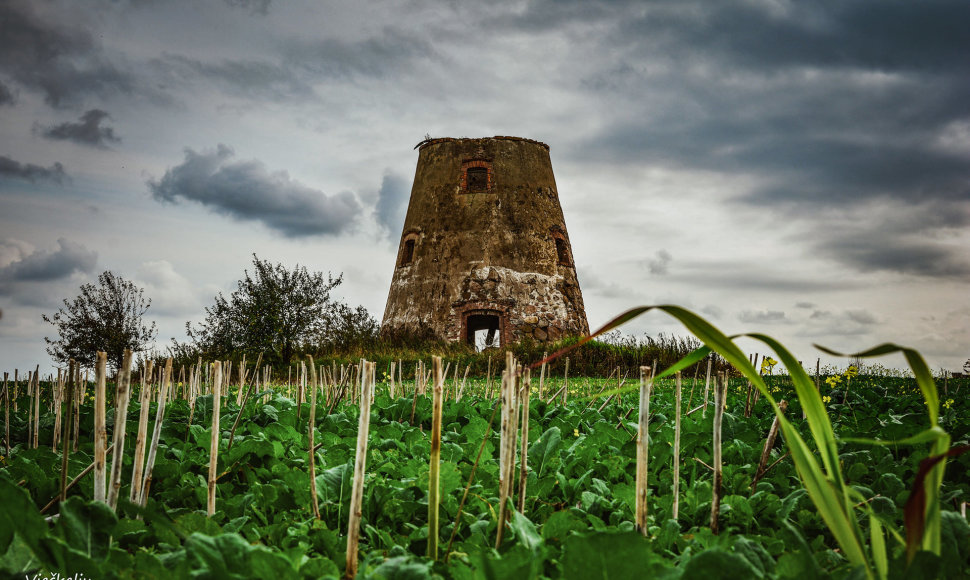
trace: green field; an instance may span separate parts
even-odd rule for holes
[[[439,558],[428,558],[429,470],[432,392],[414,396],[414,380],[396,384],[396,398],[390,398],[388,381],[378,381],[371,416],[362,505],[358,578],[634,578],[858,578],[804,489],[780,436],[769,453],[767,473],[751,487],[774,414],[764,397],[744,416],[749,390],[745,378],[730,380],[723,423],[723,478],[718,535],[711,532],[713,398],[703,410],[705,383],[703,376],[682,381],[679,516],[673,520],[674,381],[665,378],[654,383],[650,407],[646,538],[634,529],[639,380],[627,379],[617,394],[618,378],[570,377],[566,402],[541,398],[535,376],[530,399],[526,491],[520,514],[518,480],[508,505],[513,506],[501,546],[495,549],[499,507],[499,381],[469,378],[460,401],[453,400],[463,377],[446,379],[441,441]],[[27,398],[23,393],[9,419],[12,447],[0,473],[0,569],[11,577],[83,574],[85,578],[318,578],[343,576],[359,414],[352,387],[338,403],[335,386],[321,388],[315,416],[315,470],[320,519],[313,516],[308,456],[309,403],[297,410],[295,387],[276,384],[248,399],[230,450],[229,433],[239,411],[234,387],[222,400],[215,515],[206,515],[213,396],[200,395],[191,416],[184,384],[175,384],[167,407],[146,508],[127,503],[140,406],[134,396],[128,410],[126,447],[117,514],[94,498],[91,473],[69,490],[67,501],[38,511],[59,494],[62,453],[50,449],[55,416],[43,398],[38,449],[28,446]],[[959,510],[970,497],[970,453],[950,460],[940,489],[942,556],[920,551],[907,573],[902,513],[927,446],[875,445],[843,441],[853,436],[897,442],[926,430],[926,408],[915,380],[888,376],[856,376],[830,397],[831,386],[821,379],[823,400],[840,441],[837,452],[846,483],[864,499],[856,514],[863,537],[870,538],[870,513],[893,532],[886,535],[892,577],[964,577],[970,573],[970,528]],[[956,445],[970,440],[970,385],[963,379],[938,383],[942,402],[939,422]],[[80,412],[78,450],[69,455],[69,479],[93,463],[93,405],[90,384]],[[791,402],[786,415],[806,440],[811,441],[788,375],[765,377],[773,397]],[[562,375],[544,379],[543,395],[548,398],[565,384]],[[108,432],[114,431],[109,395]],[[154,423],[156,403],[147,414]]]

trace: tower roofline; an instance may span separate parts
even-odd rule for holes
[[[539,145],[548,150],[550,149],[548,144],[539,141],[521,137],[509,136],[496,136],[492,137],[472,138],[463,137],[459,138],[444,137],[438,138],[428,138],[418,143],[413,149],[421,150],[429,146],[446,142],[488,140],[486,139],[501,140],[520,141]]]

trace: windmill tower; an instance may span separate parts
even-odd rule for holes
[[[588,334],[589,327],[546,143],[515,137],[445,138],[423,140],[418,146],[419,157],[382,326],[384,335],[418,335],[497,346],[526,339],[543,342],[557,340],[563,336]]]

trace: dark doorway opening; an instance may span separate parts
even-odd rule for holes
[[[465,327],[465,339],[466,343],[474,347],[477,353],[487,348],[498,347],[502,346],[501,334],[501,316],[497,313],[479,313],[467,315]]]

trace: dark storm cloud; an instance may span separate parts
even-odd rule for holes
[[[22,255],[21,259],[14,261],[0,269],[0,282],[41,282],[55,280],[67,277],[76,272],[91,272],[97,263],[97,253],[86,249],[83,245],[61,238],[57,240],[58,247],[55,251],[38,250],[26,255]]]
[[[865,288],[865,282],[843,278],[822,278],[803,272],[787,272],[780,269],[766,268],[764,264],[723,260],[713,262],[703,261],[683,262],[675,274],[670,274],[670,283],[684,283],[701,287],[712,287],[732,290],[769,291],[773,293],[791,293],[796,294]]]
[[[268,14],[269,7],[272,1],[273,0],[224,0],[225,3],[231,7],[248,10],[253,14],[264,16]]]
[[[928,234],[901,239],[890,230],[897,217],[932,206],[966,226],[970,199],[970,172],[965,134],[970,118],[970,4],[961,0],[938,0],[927,2],[853,0],[845,2],[762,4],[747,2],[705,3],[657,2],[646,5],[619,3],[626,17],[608,21],[600,12],[569,3],[561,14],[577,13],[573,25],[583,17],[604,27],[603,41],[620,57],[606,67],[591,69],[576,82],[591,95],[602,99],[606,89],[626,106],[624,118],[607,118],[602,131],[578,142],[570,154],[592,156],[597,162],[646,164],[757,177],[757,185],[723,200],[764,208],[790,220],[811,222],[833,211],[877,204],[890,210],[870,219],[868,235],[858,235],[858,226],[844,223],[825,227],[827,240],[816,245],[830,256],[861,271],[886,270],[921,276],[966,276],[967,265],[955,248]],[[546,24],[535,19],[530,25],[540,28]]]
[[[182,79],[195,80],[206,80],[214,83],[229,94],[251,98],[308,98],[314,95],[313,87],[287,66],[264,61],[244,60],[224,60],[217,63],[212,63],[177,55],[166,55],[155,62],[169,74]]]
[[[826,67],[841,66],[886,69],[947,69],[970,66],[965,57],[970,38],[965,22],[970,21],[970,6],[962,0],[932,0],[916,3],[905,0],[848,0],[805,3],[759,3],[740,0],[718,2],[677,0],[589,2],[585,0],[535,0],[523,6],[509,4],[505,10],[490,10],[482,15],[507,27],[533,32],[556,31],[570,25],[605,25],[610,28],[599,35],[604,43],[617,46],[663,49],[666,55],[721,58],[752,68],[803,66]]]
[[[383,178],[376,205],[376,214],[377,220],[387,231],[391,239],[395,240],[397,235],[402,231],[409,199],[408,181],[398,176],[387,172]]]
[[[671,255],[666,249],[662,249],[657,251],[654,259],[647,261],[648,271],[653,275],[666,275],[669,270],[669,265],[672,259]]]
[[[775,311],[771,310],[759,311],[752,311],[744,310],[738,316],[738,320],[743,323],[760,324],[771,324],[786,323],[790,322],[783,311]]]
[[[45,181],[52,181],[59,184],[63,184],[69,178],[60,162],[56,162],[48,168],[28,163],[21,163],[6,156],[0,156],[0,178],[18,179],[33,182],[40,180]]]
[[[150,180],[148,186],[154,198],[160,202],[177,203],[181,200],[191,200],[207,206],[216,212],[239,220],[258,221],[289,238],[325,234],[338,234],[347,230],[356,220],[361,208],[355,196],[346,192],[330,196],[292,180],[285,171],[269,172],[259,160],[233,161],[234,151],[221,143],[216,150],[199,153],[186,147],[184,162],[168,170],[160,181]]]
[[[931,238],[901,235],[895,232],[878,230],[850,232],[832,237],[818,244],[820,249],[832,257],[864,272],[886,271],[935,278],[970,279],[970,257],[965,246],[951,244]]]
[[[293,41],[284,50],[286,65],[308,72],[313,76],[327,78],[339,78],[360,76],[380,78],[391,77],[413,69],[414,65],[420,62],[425,64],[438,56],[431,43],[415,33],[394,28],[386,28],[377,35],[354,41],[347,41],[329,37],[308,41]]]
[[[99,45],[87,31],[75,26],[64,26],[45,20],[35,9],[33,3],[20,0],[0,1],[0,70],[21,85],[42,92],[47,103],[55,107],[70,104],[89,94],[104,96],[119,93],[134,92],[136,83],[129,73],[120,69],[108,60]]]
[[[64,140],[100,148],[107,148],[109,143],[118,143],[122,140],[116,136],[113,128],[101,125],[102,121],[110,118],[108,113],[99,109],[91,109],[82,115],[78,123],[67,122],[42,130],[43,137],[56,140]]]
[[[386,29],[376,36],[355,40],[348,40],[324,37],[310,41],[288,40],[284,42],[279,58],[262,60],[228,59],[212,62],[175,54],[166,54],[151,62],[161,73],[169,77],[173,82],[186,81],[192,82],[205,81],[213,83],[224,93],[256,100],[273,99],[316,100],[317,96],[313,85],[318,82],[357,77],[387,78],[412,70],[417,62],[434,56],[434,50],[428,42],[412,34],[396,29]]]
[[[880,323],[876,316],[867,310],[863,309],[847,310],[836,313],[826,310],[816,310],[806,319],[801,319],[795,335],[812,337],[821,336],[855,336],[871,334]]]
[[[0,106],[5,105],[11,105],[15,103],[15,97],[11,90],[2,82],[0,82]]]

